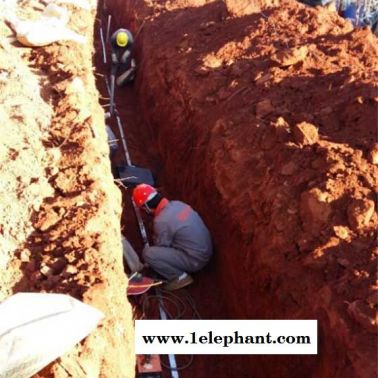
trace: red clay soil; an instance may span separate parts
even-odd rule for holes
[[[2,106],[0,112],[2,128],[9,127],[8,131],[2,129],[1,164],[0,180],[5,189],[0,203],[1,225],[1,264],[6,266],[1,278],[0,301],[15,292],[65,293],[94,306],[105,314],[104,320],[92,334],[70,351],[35,376],[40,377],[134,377],[133,330],[130,307],[125,296],[127,282],[123,271],[120,235],[121,195],[113,182],[108,155],[109,151],[104,124],[104,114],[100,106],[93,74],[92,60],[95,7],[90,11],[64,4],[73,13],[68,26],[89,39],[83,47],[73,43],[58,43],[42,48],[25,48],[10,42],[11,32],[0,17],[2,75],[1,86]],[[35,17],[44,5],[24,1],[19,15]]]
[[[259,356],[243,357],[242,372],[233,369],[214,374],[205,369],[192,376],[301,377],[371,377],[376,375],[377,285],[376,281],[377,251],[375,233],[378,221],[376,204],[378,149],[376,136],[378,92],[375,85],[378,50],[377,40],[368,29],[353,30],[350,23],[328,10],[310,8],[292,1],[282,1],[280,8],[266,7],[257,13],[242,7],[243,1],[222,1],[115,1],[107,1],[107,8],[119,25],[128,26],[137,34],[138,76],[135,85],[141,113],[155,138],[163,164],[161,180],[169,196],[185,200],[199,211],[210,228],[215,242],[217,256],[207,274],[220,287],[231,317],[250,319],[319,319],[319,356]],[[201,273],[197,280],[205,279]]]

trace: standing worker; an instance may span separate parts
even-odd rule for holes
[[[200,270],[208,263],[213,251],[211,239],[209,231],[200,217],[190,206],[180,201],[170,201],[157,192],[152,186],[145,184],[140,184],[134,188],[132,196],[136,205],[147,213],[154,216],[153,225],[154,234],[153,236],[154,246],[145,246],[143,252],[143,256],[146,263],[153,269],[169,281],[165,286],[165,290],[174,290],[179,289],[191,284],[194,281],[188,272],[195,272]]]
[[[131,81],[135,78],[136,67],[135,60],[131,57],[131,53],[134,40],[130,31],[126,29],[117,29],[111,37],[111,94],[110,113],[113,114],[115,82],[118,86],[122,86]]]

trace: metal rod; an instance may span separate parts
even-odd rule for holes
[[[149,246],[148,238],[145,226],[144,225],[143,220],[141,215],[140,210],[136,205],[133,199],[131,197],[132,205],[133,205],[136,216],[138,223],[139,228],[141,235],[143,241],[144,247]]]
[[[110,42],[109,41],[111,20],[111,17],[113,16],[109,15],[108,16],[107,30],[106,35],[106,43]]]
[[[128,278],[129,281],[133,278],[139,273],[137,272],[135,272],[130,276]]]
[[[144,245],[144,246],[148,246],[149,245],[147,233],[144,225],[142,217],[140,213],[140,209],[136,206],[135,202],[131,199],[134,210],[137,220],[140,232]],[[124,151],[125,156],[127,164],[130,166],[132,165],[125,138],[121,121],[118,115],[117,109],[115,109],[117,123],[119,130]],[[110,88],[108,79],[105,76],[105,81],[108,92],[110,93]],[[119,183],[125,187],[121,180],[117,180]]]
[[[145,20],[144,20],[141,25],[137,31],[136,35],[135,33],[134,41],[134,43],[142,30],[145,24]]]
[[[175,356],[174,354],[169,354],[168,356],[171,373],[172,378],[179,378],[179,375],[177,369],[177,365],[176,361]],[[159,311],[161,320],[167,320],[167,316],[165,311],[163,307],[163,300],[161,296],[159,296]]]
[[[103,59],[105,65],[107,63],[106,54],[104,38],[103,33],[102,27],[100,27],[100,37],[102,45],[103,55]]]
[[[121,137],[121,139],[123,146],[125,154],[126,161],[128,166],[132,165],[127,146],[126,141],[123,130],[122,124],[118,114],[116,114],[116,118],[118,127]]]
[[[119,182],[126,181],[127,181],[131,179],[137,179],[137,176],[130,176],[123,178],[115,179],[115,181],[121,181]]]
[[[117,70],[116,66],[112,65],[111,71],[111,75],[110,80],[111,80],[110,89],[110,108],[109,110],[111,115],[113,114],[115,103],[114,105],[115,85],[115,80],[116,70]]]
[[[117,124],[121,138],[122,143],[124,151],[127,164],[128,165],[132,165],[128,150],[125,137],[123,130],[122,124],[117,111],[116,118]],[[110,93],[109,80],[105,77],[106,86],[109,93]]]
[[[143,220],[141,215],[140,210],[136,205],[131,196],[131,201],[135,212],[140,232],[144,246],[149,246],[148,238],[146,229],[144,225]],[[121,185],[121,186],[127,190],[128,188],[123,184],[121,180],[117,179],[113,181],[115,181]]]

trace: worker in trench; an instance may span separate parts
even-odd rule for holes
[[[176,290],[189,285],[194,281],[188,273],[196,272],[203,268],[211,258],[213,251],[212,243],[209,231],[200,216],[188,205],[180,201],[170,201],[162,196],[156,189],[149,185],[145,184],[139,184],[134,189],[132,195],[134,201],[136,205],[148,214],[153,216],[153,236],[154,246],[145,246],[143,253],[144,262],[168,281],[164,288],[167,290]]]
[[[114,32],[110,39],[111,49],[111,73],[110,114],[113,114],[115,84],[120,87],[134,80],[136,71],[136,65],[135,60],[132,56],[132,48],[134,43],[134,39],[131,32],[127,29],[123,29],[121,28]]]
[[[131,82],[135,77],[136,66],[134,58],[131,57],[134,40],[132,34],[129,30],[125,29],[119,29],[115,31],[111,37],[111,53],[112,73],[114,72],[116,78],[116,82],[117,86],[122,86],[128,82]]]

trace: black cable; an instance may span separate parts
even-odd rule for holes
[[[161,299],[163,303],[163,306],[162,306],[164,310],[167,314],[169,319],[180,319],[185,312],[187,307],[186,306],[182,300],[178,301],[173,297],[159,293],[157,294],[148,294],[144,299],[142,305],[142,310],[144,314],[146,311],[146,306],[150,303],[147,303],[151,300],[155,299],[158,301]],[[164,301],[171,303],[175,308],[175,316],[174,316],[167,310],[165,304],[164,306]]]
[[[183,292],[185,295],[191,309],[192,309],[193,313],[196,317],[198,319],[202,319],[202,318],[198,310],[195,302],[193,298],[189,292],[188,290],[184,289]]]
[[[179,295],[173,293],[172,291],[168,291],[161,288],[157,288],[156,291],[160,296],[170,298],[171,301],[176,301],[176,302],[180,307],[181,305],[181,310],[175,317],[171,317],[171,319],[181,319],[182,317],[185,313],[188,307],[184,300],[178,296]]]
[[[166,313],[169,319],[180,319],[185,313],[188,307],[192,310],[193,318],[202,319],[199,313],[194,300],[190,293],[186,289],[181,292],[184,296],[185,300],[178,295],[170,291],[164,290],[165,289],[156,288],[156,294],[147,294],[142,303],[142,309],[145,316],[147,305],[153,300],[159,301],[163,309]],[[166,369],[173,371],[179,371],[183,370],[187,368],[193,363],[194,357],[193,355],[189,355],[189,361],[183,365],[173,368],[169,365],[161,361],[161,365]],[[166,308],[168,303],[174,306],[175,310],[175,314],[170,313]]]

